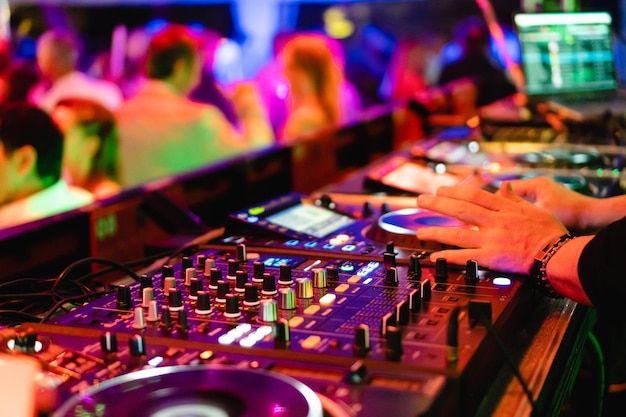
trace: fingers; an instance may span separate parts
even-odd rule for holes
[[[440,213],[446,216],[453,217],[472,225],[480,226],[490,221],[489,216],[495,211],[501,210],[503,204],[507,204],[507,200],[493,195],[485,191],[474,189],[468,192],[458,187],[440,187],[436,196],[424,194],[418,196],[417,201],[418,207]]]
[[[479,240],[479,233],[475,230],[469,228],[459,227],[427,227],[418,229],[417,234],[417,239],[424,241],[436,241],[443,244],[459,247],[466,248],[478,247],[480,243]]]
[[[500,209],[502,205],[502,199],[498,196],[479,188],[455,186],[442,186],[437,189],[437,197],[444,197],[457,200],[467,201],[486,209],[496,211]]]

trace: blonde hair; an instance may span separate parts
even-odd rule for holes
[[[304,72],[311,82],[317,97],[321,103],[325,114],[329,122],[335,124],[339,123],[341,117],[340,112],[339,96],[340,86],[343,81],[342,71],[336,62],[327,40],[320,35],[312,34],[299,34],[288,40],[282,51],[285,62]]]

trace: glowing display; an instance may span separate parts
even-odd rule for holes
[[[266,218],[267,221],[292,230],[319,238],[324,237],[337,230],[353,223],[355,220],[349,217],[318,206],[303,204],[299,204]]]

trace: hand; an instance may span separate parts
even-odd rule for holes
[[[423,194],[418,197],[417,202],[420,208],[430,210],[459,219],[472,227],[462,228],[430,227],[419,229],[417,233],[418,239],[436,241],[461,248],[440,251],[431,254],[431,262],[442,257],[454,264],[464,265],[468,260],[476,260],[479,265],[504,272],[528,273],[537,254],[546,244],[564,234],[567,230],[562,223],[549,212],[536,206],[513,193],[509,183],[505,181],[500,188],[499,196],[480,189],[468,187],[439,187],[436,196]]]
[[[554,214],[567,228],[584,229],[589,221],[585,221],[584,217],[592,214],[588,206],[592,203],[594,199],[571,190],[561,184],[544,177],[536,177],[531,179],[510,181],[511,186],[515,194]]]

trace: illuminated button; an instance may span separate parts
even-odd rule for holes
[[[340,240],[343,244],[344,243],[350,240],[350,236],[346,234],[340,234],[336,236],[336,239]]]
[[[343,246],[341,250],[344,252],[351,252],[355,250],[356,248],[356,246],[352,244],[347,245]]]
[[[323,246],[323,249],[330,250],[334,249],[335,247],[336,246],[330,243],[328,243]]]
[[[306,242],[304,245],[305,248],[313,248],[317,246],[318,244],[318,242],[314,241],[308,241],[310,242]]]
[[[507,286],[511,285],[511,281],[509,278],[503,277],[497,277],[493,279],[493,284],[499,286]]]
[[[357,275],[355,275],[351,277],[347,280],[348,282],[349,283],[359,283],[361,281],[361,277]]]
[[[204,350],[200,355],[200,359],[204,361],[211,360],[215,357],[215,353],[213,351],[209,350]]]
[[[257,223],[259,220],[260,219],[256,216],[249,216],[247,219],[248,222],[251,223]]]
[[[321,337],[316,335],[311,335],[302,341],[301,344],[302,348],[307,349],[312,349],[316,347],[321,341]]]
[[[331,238],[330,240],[329,238],[329,243],[333,245],[334,246],[338,246],[344,243],[343,241],[337,238]]]
[[[292,318],[291,318],[288,323],[290,328],[296,328],[300,326],[304,321],[304,318],[299,316],[297,316]]]
[[[329,293],[321,297],[319,301],[320,305],[327,306],[333,303],[336,299],[336,295],[331,293]]]
[[[355,270],[355,266],[354,265],[350,263],[342,264],[340,268],[342,272],[352,272]]]
[[[295,239],[293,239],[286,242],[285,243],[286,246],[297,246],[299,244],[299,240]]]
[[[341,293],[345,292],[349,289],[349,285],[345,284],[340,284],[335,288],[335,292],[337,293]]]
[[[320,306],[316,305],[310,305],[310,306],[305,309],[304,309],[303,313],[309,315],[313,315],[320,311]]]

